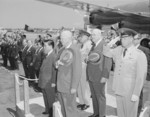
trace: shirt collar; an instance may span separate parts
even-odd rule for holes
[[[127,51],[130,52],[136,47],[133,45],[131,45],[128,49],[127,47]]]

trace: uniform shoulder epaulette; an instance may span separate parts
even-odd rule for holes
[[[136,52],[141,54],[142,52],[143,54],[143,51],[139,49],[136,49]]]
[[[141,53],[142,51],[143,50],[137,49],[137,52]]]

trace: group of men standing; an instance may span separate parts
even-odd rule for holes
[[[90,97],[92,97],[93,109],[93,114],[88,117],[106,117],[106,106],[105,87],[112,65],[112,58],[116,66],[115,67],[113,81],[113,87],[112,87],[115,92],[117,103],[117,111],[118,117],[137,117],[138,106],[140,94],[142,90],[147,74],[147,70],[148,66],[147,57],[141,50],[137,48],[137,44],[135,44],[136,41],[134,37],[136,33],[129,29],[121,31],[120,37],[121,45],[111,49],[109,42],[106,43],[103,37],[102,31],[98,29],[92,29],[91,35],[85,31],[80,31],[78,37],[79,41],[74,41],[74,36],[71,31],[65,30],[60,33],[60,41],[63,46],[55,51],[57,45],[52,37],[47,38],[43,39],[43,43],[35,49],[33,49],[31,44],[26,45],[26,40],[23,41],[24,45],[22,52],[22,60],[26,76],[33,78],[31,73],[37,73],[38,83],[38,87],[40,87],[43,94],[45,106],[45,112],[42,114],[49,114],[50,117],[52,117],[53,113],[53,103],[58,99],[61,105],[61,110],[63,117],[87,117],[88,115],[83,110],[87,109],[90,105],[89,103]],[[79,98],[79,102],[75,101],[77,96]],[[29,56],[34,55],[31,57]],[[30,43],[30,41],[27,42]]]
[[[11,71],[12,70],[17,70],[19,69],[18,62],[18,58],[19,58],[18,54],[19,48],[17,39],[12,36],[8,33],[6,34],[5,34],[1,41],[0,48],[1,46],[1,53],[3,61],[3,63],[4,67],[8,67],[8,60],[9,62]]]
[[[119,40],[122,44],[114,48],[110,46],[112,42],[105,42],[101,29],[93,29],[90,35],[87,31],[81,30],[78,35],[76,40],[74,40],[73,32],[66,30],[61,31],[59,43],[50,35],[45,35],[42,40],[40,39],[36,40],[34,46],[31,40],[26,40],[25,34],[22,42],[23,46],[19,53],[21,62],[22,62],[26,78],[33,79],[38,78],[38,83],[33,82],[29,81],[29,85],[35,85],[36,83],[36,88],[40,89],[43,95],[45,106],[45,110],[42,114],[49,114],[49,117],[52,117],[53,113],[53,105],[56,100],[59,100],[61,106],[61,110],[63,117],[87,117],[88,115],[84,110],[90,107],[90,99],[92,96],[93,110],[93,114],[88,117],[106,117],[106,106],[105,87],[110,71],[112,67],[112,59],[115,64],[112,89],[114,90],[117,102],[117,111],[118,117],[137,117],[137,113],[138,109],[139,99],[145,80],[149,76],[148,72],[149,68],[149,51],[140,46],[138,40],[134,37],[137,33],[134,31],[129,29],[125,29],[120,32]],[[4,61],[4,65],[7,65],[6,58],[11,57],[13,61],[16,61],[18,57],[18,52],[13,42],[11,46],[8,43],[3,42],[1,45],[2,51],[2,56]],[[18,68],[14,62],[10,61],[10,63],[14,68]],[[80,102],[75,101],[77,96]],[[10,47],[11,52],[7,51]],[[17,52],[13,52],[16,50]]]
[[[94,114],[89,117],[105,117],[106,105],[105,88],[105,84],[109,76],[109,72],[111,68],[111,64],[107,64],[112,62],[110,58],[103,56],[103,45],[104,43],[101,30],[95,29],[92,34],[92,42],[90,39],[90,34],[85,31],[80,31],[78,36],[80,42],[75,42],[73,33],[69,30],[65,30],[60,33],[60,41],[63,46],[58,49],[56,44],[53,38],[49,36],[42,39],[42,44],[35,49],[31,43],[30,45],[30,40],[23,39],[22,57],[22,61],[26,77],[34,79],[33,74],[36,70],[38,74],[36,77],[40,80],[38,80],[38,86],[41,90],[43,94],[45,106],[45,110],[42,114],[49,114],[50,117],[52,117],[53,111],[52,107],[54,102],[58,99],[61,105],[61,110],[63,117],[87,117],[88,115],[85,111],[81,111],[86,109],[90,106],[90,102],[91,94],[93,100]],[[88,55],[97,53],[97,60],[88,59]],[[76,97],[79,97],[78,105],[76,101]],[[90,91],[91,88],[92,94]],[[37,68],[34,66],[38,66]],[[57,47],[57,52],[56,50]]]

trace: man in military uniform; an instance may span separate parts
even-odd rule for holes
[[[18,48],[17,41],[15,39],[12,45],[12,50],[11,54],[12,62],[12,67],[14,70],[19,69],[18,60],[19,56],[18,52]]]
[[[147,75],[147,59],[145,54],[140,50],[135,47],[133,43],[134,37],[137,33],[134,31],[130,29],[122,28],[124,29],[120,29],[121,33],[121,40],[122,46],[119,46],[114,49],[109,49],[109,47],[108,46],[104,47],[104,52],[103,50],[104,55],[108,56],[109,57],[113,57],[113,59],[115,63],[115,67],[113,83],[112,87],[116,96],[117,104],[117,109],[118,117],[137,117],[137,112],[139,100],[139,98],[144,82],[145,79]]]
[[[38,40],[37,45],[38,47],[36,49],[33,60],[33,65],[35,72],[36,77],[38,78],[39,76],[39,71],[42,64],[43,59],[44,55],[43,47],[41,42],[42,41]]]
[[[80,43],[77,44],[80,44],[80,49],[82,61],[82,74],[79,84],[77,94],[78,94],[79,102],[80,103],[77,107],[82,110],[84,110],[88,108],[90,104],[91,94],[89,86],[86,75],[86,69],[87,65],[86,62],[86,58],[87,58],[89,53],[92,46],[92,43],[90,39],[89,38],[90,34],[87,32],[83,30],[80,30],[79,32],[78,39]]]
[[[27,66],[27,70],[29,74],[29,77],[27,78],[34,79],[35,79],[35,73],[33,65],[33,59],[35,52],[35,47],[34,49],[33,44],[31,40],[28,40],[28,48],[26,52],[26,58]],[[29,82],[29,84],[33,84],[33,82]]]
[[[1,46],[1,51],[3,62],[4,67],[7,67],[8,59],[8,52],[7,54],[8,50],[8,44],[6,40],[6,36],[4,36]]]
[[[44,55],[44,51],[43,46],[41,40],[37,40],[36,45],[37,46],[36,49],[33,59],[33,66],[35,74],[35,76],[38,80],[39,77],[39,74],[40,70],[44,57],[45,53]],[[34,90],[38,92],[41,91],[40,87],[38,87],[38,83],[36,81],[34,84]]]
[[[25,76],[27,79],[29,76],[27,65],[27,62],[26,57],[27,51],[29,47],[28,48],[27,40],[25,39],[21,42],[23,43],[23,47],[21,51],[22,51],[22,56],[21,54],[22,58],[22,62],[24,70]]]

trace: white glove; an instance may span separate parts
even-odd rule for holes
[[[120,37],[116,37],[116,38],[111,40],[108,44],[108,46],[112,47],[116,42],[120,40]]]
[[[76,89],[73,89],[72,87],[71,91],[71,95],[72,94],[76,93]]]
[[[57,85],[53,83],[52,82],[51,87],[55,87]]]
[[[61,62],[60,61],[59,59],[56,63],[56,68],[57,68],[61,65],[65,65]]]
[[[135,102],[139,100],[139,97],[133,94],[131,98],[131,101]]]
[[[106,83],[107,81],[107,79],[103,77],[102,78],[100,82],[101,83]]]

